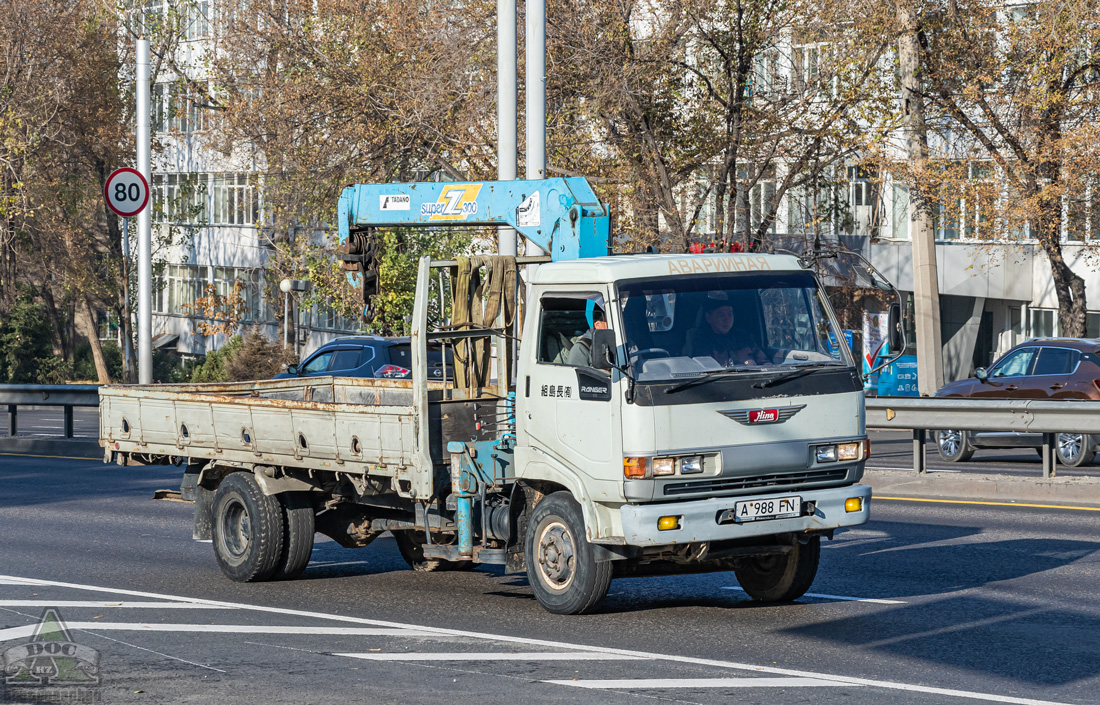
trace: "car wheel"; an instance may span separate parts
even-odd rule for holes
[[[970,460],[975,450],[969,445],[968,432],[957,430],[941,430],[936,433],[937,448],[942,459],[951,462],[961,462]]]
[[[753,599],[765,602],[788,602],[798,599],[809,589],[816,575],[820,553],[820,536],[812,536],[805,543],[795,540],[790,553],[783,555],[771,555],[746,558],[735,565],[734,572],[741,587]]]
[[[530,516],[525,540],[526,562],[528,581],[540,606],[553,613],[571,615],[592,612],[606,595],[612,578],[612,561],[597,561],[592,544],[588,542],[581,508],[568,492],[561,491],[548,495],[536,505]]]
[[[225,575],[236,582],[258,582],[270,579],[280,566],[285,528],[285,518],[279,498],[264,495],[252,475],[244,472],[235,472],[226,477],[219,486],[214,497],[212,539],[216,560]]]
[[[1091,440],[1088,435],[1076,433],[1061,433],[1056,435],[1055,450],[1058,462],[1067,467],[1078,467],[1090,463],[1094,455],[1091,449]]]

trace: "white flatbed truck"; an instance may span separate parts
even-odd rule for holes
[[[572,614],[595,610],[614,577],[732,570],[748,595],[763,601],[792,601],[809,589],[817,570],[821,538],[868,520],[870,487],[858,484],[868,452],[862,386],[821,284],[796,257],[760,254],[607,256],[607,211],[581,178],[542,181],[463,184],[394,184],[348,187],[341,199],[340,217],[352,268],[366,227],[438,225],[437,214],[457,216],[444,224],[507,224],[551,253],[516,296],[521,320],[507,321],[508,301],[483,325],[429,319],[437,266],[454,272],[462,263],[420,260],[412,325],[413,360],[409,379],[300,378],[225,384],[110,386],[101,388],[101,439],[107,461],[129,464],[175,463],[183,466],[182,497],[195,502],[193,538],[212,541],[216,560],[229,579],[253,581],[295,577],[306,568],[316,531],[348,547],[363,547],[385,531],[393,532],[404,559],[417,570],[463,569],[484,562],[526,573],[535,597],[550,612]],[[477,340],[496,344],[495,379],[427,381],[428,345],[449,341],[459,359],[473,357]],[[736,326],[723,333],[710,322],[728,305]],[[741,336],[751,351],[714,351],[730,335]],[[483,260],[514,276],[514,258]],[[569,354],[576,344],[590,347],[585,365]]]

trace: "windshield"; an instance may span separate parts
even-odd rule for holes
[[[828,306],[811,273],[794,271],[781,273],[704,275],[621,282],[618,288],[625,338],[631,369],[637,381],[680,380],[719,370],[751,372],[766,369],[781,370],[810,365],[851,366],[851,359],[829,315]]]

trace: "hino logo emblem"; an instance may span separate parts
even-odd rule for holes
[[[720,410],[719,413],[744,425],[784,423],[805,407],[803,405],[766,409],[750,409]]]

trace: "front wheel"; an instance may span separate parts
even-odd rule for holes
[[[743,560],[733,569],[742,589],[753,599],[766,602],[785,602],[792,601],[802,596],[810,587],[816,575],[820,553],[820,537],[814,535],[805,543],[795,541],[790,552],[784,555],[771,555],[754,557]]]
[[[967,431],[953,430],[941,430],[936,432],[936,437],[938,452],[942,459],[949,462],[963,462],[969,460],[974,452],[969,443]]]
[[[581,508],[568,492],[557,492],[549,495],[536,505],[529,520],[525,544],[527,576],[535,597],[544,608],[555,614],[582,614],[594,610],[607,593],[612,577],[612,565],[610,561],[596,562],[594,549],[585,537],[585,527]]]
[[[1089,463],[1093,457],[1091,439],[1090,435],[1075,433],[1061,433],[1056,436],[1055,450],[1058,462],[1067,467],[1079,467]],[[1040,455],[1042,450],[1040,447]]]
[[[212,542],[217,562],[225,575],[236,582],[258,582],[270,579],[280,567],[284,544],[285,514],[277,497],[264,495],[253,476],[244,472],[235,472],[226,477],[219,485],[214,498]]]

